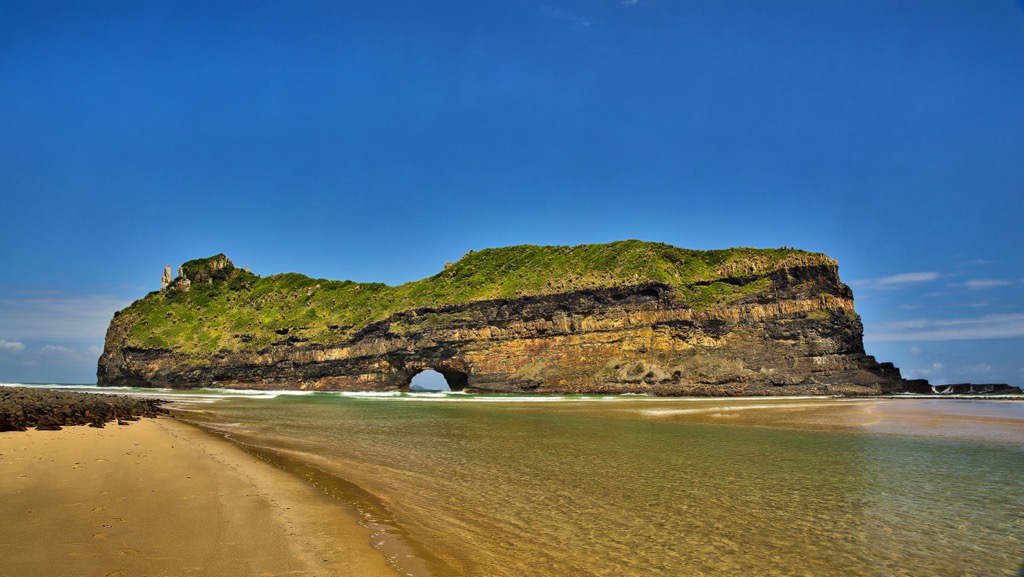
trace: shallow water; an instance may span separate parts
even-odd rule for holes
[[[1017,575],[1024,552],[1024,403],[995,401],[788,399],[511,398],[456,395],[351,396],[315,394],[259,398],[234,397],[194,406],[189,420],[201,421],[282,466],[294,470],[361,512],[375,543],[405,574],[442,576],[767,575],[849,576]]]

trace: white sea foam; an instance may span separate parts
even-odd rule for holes
[[[97,389],[96,385],[78,384],[43,383],[0,383],[0,386],[45,389],[93,390]]]
[[[751,410],[774,409],[790,409],[820,407],[820,403],[772,403],[768,404],[744,405],[724,405],[705,407],[681,409],[643,409],[639,411],[642,414],[657,417],[688,414],[702,414]]]
[[[568,400],[562,396],[469,396],[464,399],[450,399],[455,400],[473,402],[515,403],[532,402],[547,402]]]
[[[209,402],[228,399],[272,400],[282,396],[304,396],[318,393],[318,391],[300,390],[270,390],[246,389],[206,388],[208,389],[152,389],[160,392],[160,397],[187,402]],[[146,390],[135,389],[133,394],[147,394]]]
[[[337,393],[343,397],[366,398],[398,397],[403,393],[400,391],[342,391]]]
[[[438,402],[455,402],[518,403],[564,401],[584,400],[584,399],[559,396],[507,395],[486,395],[470,394],[460,391],[418,392],[407,392],[395,391],[391,392],[359,393],[345,392],[340,394],[346,397],[371,400]]]
[[[237,396],[261,398],[275,398],[278,396],[301,396],[314,394],[318,391],[311,390],[289,389],[238,389],[216,388],[202,390],[213,391],[228,396]]]

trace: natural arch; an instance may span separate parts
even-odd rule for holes
[[[410,381],[409,390],[414,391],[418,390],[425,391],[446,391],[451,389],[442,374],[436,371],[428,369],[415,374]]]
[[[468,383],[468,375],[461,371],[449,369],[428,367],[420,370],[410,375],[409,380],[402,389],[407,390],[411,390],[414,386],[418,389],[423,390],[442,390],[461,391],[465,389]],[[443,386],[447,384],[447,389]]]

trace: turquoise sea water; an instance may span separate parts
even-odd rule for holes
[[[1018,576],[1024,568],[1024,401],[940,399],[715,399],[474,397],[460,394],[349,396],[337,394],[238,394],[210,391],[176,396],[188,419],[246,446],[251,452],[298,474],[360,512],[372,543],[406,574],[448,576],[776,575],[781,576]]]

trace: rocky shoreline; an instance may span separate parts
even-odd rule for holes
[[[121,395],[70,392],[24,387],[0,387],[0,431],[24,431],[31,427],[40,430],[59,430],[64,426],[84,425],[101,428],[107,423],[116,421],[119,426],[144,417],[155,417],[169,412],[162,407],[162,400]]]

